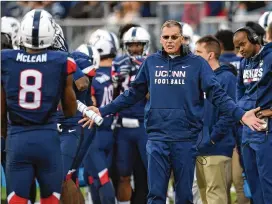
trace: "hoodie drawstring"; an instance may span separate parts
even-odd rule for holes
[[[168,55],[168,85],[171,85],[170,81],[172,77],[172,70],[173,72],[172,67],[170,63],[170,58]]]

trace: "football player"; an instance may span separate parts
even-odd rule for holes
[[[55,204],[59,203],[62,180],[62,163],[60,145],[60,141],[57,130],[57,116],[56,112],[58,103],[61,99],[64,113],[67,117],[73,116],[76,112],[76,98],[72,87],[73,81],[72,73],[76,71],[76,65],[74,61],[67,53],[47,50],[53,45],[56,31],[53,19],[44,10],[36,9],[27,13],[22,20],[20,28],[20,40],[23,50],[7,50],[1,51],[2,78],[1,97],[2,104],[6,104],[0,112],[8,114],[8,119],[2,114],[1,122],[3,126],[8,122],[8,132],[6,145],[7,159],[6,167],[8,200],[8,204],[19,203],[28,203],[30,187],[34,178],[36,177],[40,186],[42,204]]]
[[[141,159],[141,163],[147,169],[146,145],[147,137],[143,123],[144,119],[144,107],[146,103],[146,99],[143,99],[132,107],[119,113],[118,114],[118,121],[119,127],[116,131],[116,158],[117,174],[119,175],[119,179],[117,191],[117,200],[120,202],[129,203],[132,195],[132,189],[130,183],[131,176],[133,172],[133,167],[135,163],[134,159],[139,152]],[[131,80],[133,81],[140,65],[148,54],[150,45],[150,35],[143,27],[132,27],[123,35],[123,48],[126,54],[115,59],[113,63],[113,71],[114,93],[115,97],[129,88]],[[135,191],[136,191],[145,196],[141,196],[143,200],[137,202],[146,203],[147,187],[146,169],[135,184]]]

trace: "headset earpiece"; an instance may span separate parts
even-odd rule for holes
[[[236,30],[234,34],[236,34],[238,32],[243,31],[247,33],[247,37],[249,41],[253,44],[261,44],[261,40],[260,38],[253,29],[247,26],[245,27],[243,27]]]

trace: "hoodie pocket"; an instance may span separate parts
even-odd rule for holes
[[[184,110],[182,109],[151,109],[148,114],[147,117],[147,129],[153,129],[153,128],[161,130],[164,132],[167,130],[174,132],[179,131],[189,130],[189,123]]]
[[[249,97],[250,96],[246,96],[244,97],[238,101],[238,106],[244,110],[247,111],[252,109],[255,108],[256,101]]]
[[[203,126],[203,128],[199,135],[198,142],[197,146],[199,153],[208,153],[212,150],[211,149],[213,146],[211,142],[210,132],[209,127],[205,126]]]

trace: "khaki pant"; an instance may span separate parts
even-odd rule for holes
[[[202,203],[199,190],[197,183],[196,173],[196,169],[195,167],[194,177],[192,190],[193,196],[193,204],[202,204]]]
[[[231,158],[224,156],[207,156],[205,157],[197,157],[196,167],[196,171],[197,181],[200,192],[201,197],[203,204],[228,204],[228,191],[231,184]]]
[[[239,157],[239,155],[236,148],[234,148],[232,160],[232,179],[236,192],[237,197],[235,203],[236,204],[250,204],[250,200],[249,199],[245,197],[243,189],[243,183],[242,172],[242,168],[240,164]]]

